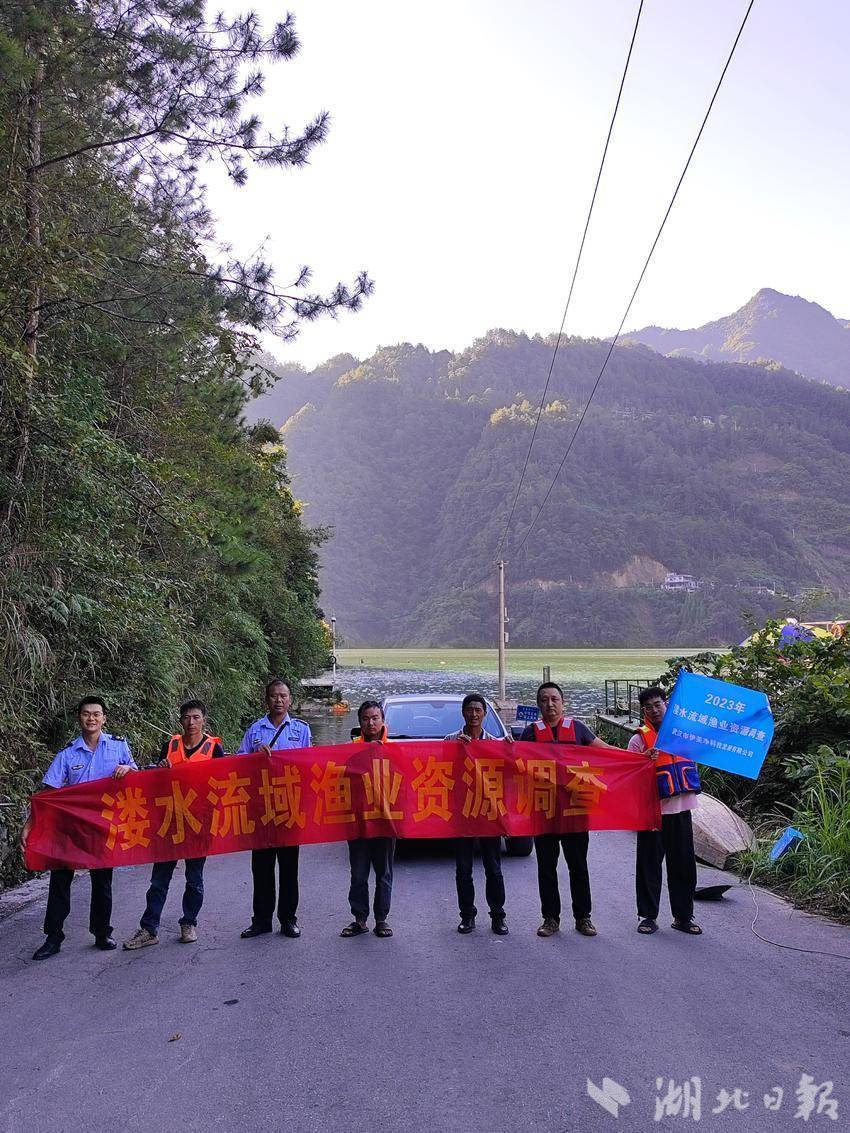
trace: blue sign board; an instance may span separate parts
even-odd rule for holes
[[[655,747],[671,754],[689,757],[699,763],[754,779],[758,778],[773,736],[774,726],[768,698],[764,693],[701,675],[680,671],[658,734]]]
[[[524,705],[518,704],[516,711],[516,719],[521,721],[534,722],[538,719],[540,714],[539,709],[536,705]]]

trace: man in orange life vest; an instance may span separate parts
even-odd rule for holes
[[[353,920],[339,933],[342,937],[351,938],[368,932],[369,892],[368,885],[370,866],[375,872],[374,913],[375,921],[374,934],[382,938],[392,937],[393,933],[387,922],[391,903],[395,838],[389,837],[353,839],[348,841],[351,877],[349,895],[349,903]],[[361,733],[352,742],[387,744],[387,733],[381,703],[368,699],[357,709]]]
[[[537,931],[540,937],[549,937],[560,930],[561,905],[557,874],[559,851],[563,850],[569,873],[572,909],[577,931],[585,936],[592,937],[598,935],[591,919],[591,893],[587,860],[589,833],[583,832],[538,835],[534,838],[538,869],[538,881],[543,921]],[[543,719],[527,726],[520,739],[527,742],[576,744],[609,749],[613,747],[599,738],[582,722],[564,717],[563,691],[555,682],[544,682],[537,690],[537,704]]]
[[[157,767],[173,767],[189,761],[194,763],[220,757],[224,754],[220,739],[205,732],[207,706],[200,700],[189,700],[180,707],[179,716],[182,731],[163,743]],[[159,943],[158,930],[170,883],[178,861],[154,863],[140,928],[122,946],[127,950],[135,950]],[[180,943],[197,942],[197,918],[203,903],[203,873],[206,858],[185,859],[186,881],[182,904],[183,914],[180,920]]]
[[[687,934],[700,936],[702,929],[693,919],[693,905],[697,879],[691,812],[697,805],[697,793],[701,790],[698,772],[692,760],[659,752],[655,747],[658,730],[665,715],[667,706],[665,695],[658,686],[641,689],[639,699],[645,722],[628,743],[628,751],[644,752],[656,761],[657,780],[661,799],[662,827],[660,831],[637,831],[636,884],[637,907],[640,920],[638,932],[647,936],[656,932],[662,884],[662,865],[666,857],[668,890],[673,920],[672,927]]]

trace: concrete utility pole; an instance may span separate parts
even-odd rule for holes
[[[506,628],[507,614],[505,604],[505,561],[500,559],[498,563],[499,581],[499,621],[498,644],[498,706],[502,707],[506,700],[506,649],[507,637]]]

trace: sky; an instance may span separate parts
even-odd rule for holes
[[[216,170],[208,174],[209,198],[221,238],[243,257],[260,249],[285,283],[306,263],[323,291],[365,269],[375,281],[375,292],[360,312],[310,324],[291,345],[269,339],[268,348],[282,361],[311,365],[345,351],[364,359],[381,346],[405,341],[457,351],[494,327],[546,334],[558,328],[638,5],[636,0],[430,0],[290,0],[303,50],[295,59],[268,69],[266,92],[256,106],[270,130],[283,122],[295,130],[322,109],[331,112],[330,136],[302,171],[253,170],[245,188],[232,187]],[[850,318],[847,263],[850,257],[850,148],[846,144],[850,81],[845,45],[850,41],[850,4],[837,0],[756,0],[714,111],[626,326],[693,327],[737,309],[763,285],[816,301],[841,318]],[[616,330],[747,6],[745,0],[647,0],[566,328],[568,335],[605,336]],[[253,5],[270,25],[284,10],[270,0]]]

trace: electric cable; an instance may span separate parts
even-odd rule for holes
[[[750,926],[752,933],[763,942],[781,949],[850,961],[850,954],[844,954],[808,948],[786,944],[767,938],[757,931],[755,927],[760,912],[752,880],[754,868],[746,880],[755,910],[755,914]]]
[[[624,326],[679,193],[681,187],[695,153],[753,7],[756,0],[750,0],[747,8],[719,78],[700,126],[659,227],[648,253],[616,333],[611,342],[602,365],[555,474],[522,540],[516,548],[517,553],[525,546],[556,484],[583,424]]]
[[[556,360],[563,336],[567,318],[595,204],[628,71],[645,0],[640,1],[626,59],[598,170],[570,283],[568,294],[540,402],[531,437],[512,503],[499,544],[496,558],[500,557],[516,507],[524,480],[542,415],[546,397],[553,373]]]

